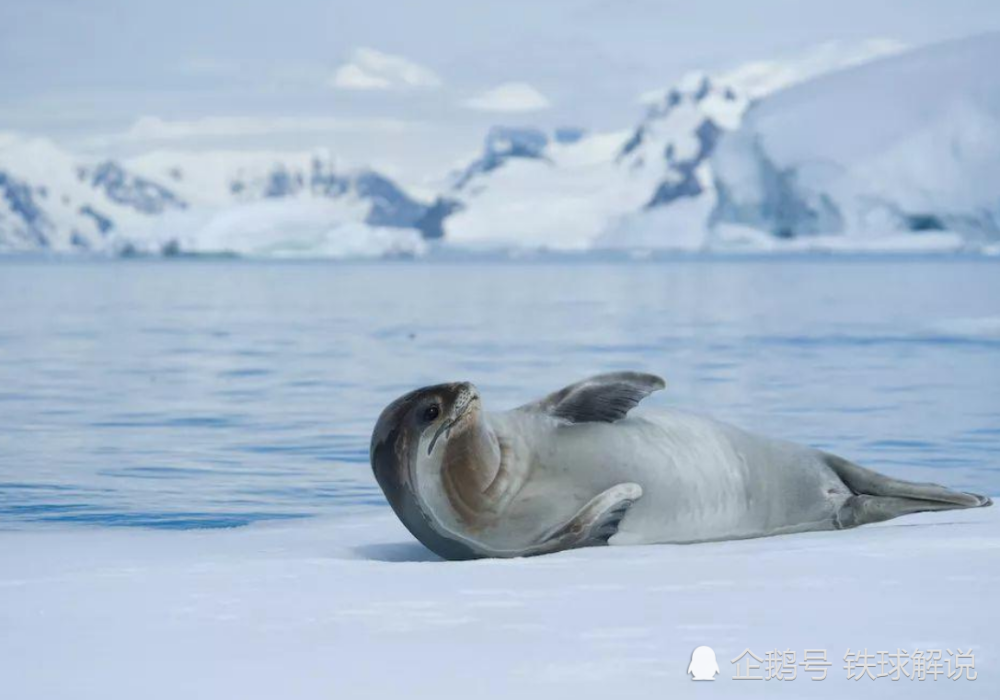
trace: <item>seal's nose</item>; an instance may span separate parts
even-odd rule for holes
[[[480,397],[476,386],[470,382],[457,382],[452,385],[457,400],[461,401],[464,400],[468,401]]]
[[[479,401],[479,395],[475,386],[469,382],[459,382],[452,385],[454,392],[450,409],[449,416],[452,421],[456,420],[466,412],[470,407]]]

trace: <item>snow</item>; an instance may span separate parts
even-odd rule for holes
[[[668,207],[660,207],[624,215],[613,222],[596,240],[595,247],[606,250],[678,251],[693,252],[707,249],[713,244],[704,223],[709,216],[714,205],[714,197],[703,196],[696,198],[687,198],[676,201]],[[769,236],[762,236],[763,240],[754,240],[753,250],[766,250],[773,238]]]
[[[639,207],[649,195],[655,183],[650,180],[642,187],[642,173],[634,177],[619,171],[613,160],[625,137],[625,132],[587,136],[572,144],[550,143],[543,158],[512,158],[485,176],[472,181],[468,188],[472,193],[464,197],[465,207],[445,221],[446,238],[450,244],[471,249],[509,248],[549,248],[559,250],[587,250],[612,216]]]
[[[789,239],[777,238],[757,228],[735,224],[720,224],[713,228],[708,237],[708,247],[734,252],[779,253],[851,253],[874,254],[944,254],[968,251],[968,241],[960,233],[945,231],[918,234],[891,232],[868,236],[816,235]]]
[[[714,75],[696,70],[685,75],[672,88],[644,93],[647,114],[634,129],[624,132],[593,133],[568,146],[550,142],[537,158],[511,159],[464,182],[455,194],[465,207],[445,221],[446,241],[453,246],[476,249],[545,249],[567,251],[622,249],[635,251],[674,250],[872,252],[956,251],[969,247],[961,235],[947,231],[919,236],[828,237],[784,242],[754,221],[722,216],[722,227],[716,226],[715,168],[720,161],[729,182],[749,189],[748,200],[763,186],[756,182],[756,161],[744,155],[756,145],[751,132],[736,157],[710,158],[718,135],[739,129],[751,103],[795,84],[810,85],[821,76],[901,52],[901,43],[878,39],[858,43],[830,42],[778,61],[755,61]],[[821,141],[828,135],[809,133],[810,140]],[[904,179],[906,172],[886,174],[887,178]],[[729,153],[740,139],[729,139]],[[744,231],[733,237],[734,227]],[[836,123],[826,127],[836,132]],[[747,233],[754,228],[762,235]]]
[[[386,508],[346,516],[218,531],[70,530],[0,532],[0,665],[5,693],[11,697],[145,698],[350,698],[569,697],[685,697],[693,691],[686,672],[693,649],[706,644],[715,650],[722,673],[714,683],[700,683],[697,691],[744,697],[786,692],[798,696],[924,697],[948,695],[994,697],[1000,684],[1000,608],[994,603],[1000,574],[1000,509],[920,515],[855,530],[685,546],[616,547],[571,551],[533,559],[453,563],[440,561],[414,541]],[[847,680],[843,657],[846,651],[972,648],[978,680]],[[825,681],[813,682],[800,668],[796,681],[735,682],[732,660],[748,648],[762,659],[768,650],[824,649],[832,665]]]
[[[79,245],[91,248],[100,248],[105,245],[103,233],[91,218],[81,211],[89,207],[127,229],[143,225],[148,218],[135,209],[112,200],[107,194],[79,176],[80,163],[70,154],[48,139],[15,135],[10,135],[0,140],[0,172],[6,172],[30,190],[32,200],[42,213],[40,220],[36,222],[37,232],[47,239],[47,247],[57,251],[68,251]],[[15,231],[20,228],[19,222],[23,221],[17,212],[3,211],[4,205],[0,200],[0,225],[7,219],[3,214],[7,213]],[[11,243],[16,250],[18,236],[4,237],[4,227],[0,226],[0,250]]]
[[[721,127],[738,125],[738,113],[746,104],[724,98],[725,87],[713,84],[700,74],[685,79],[681,87],[664,97],[664,104],[651,106],[647,118],[633,130],[587,134],[571,144],[549,141],[543,151],[533,158],[508,158],[503,164],[467,179],[454,194],[464,206],[445,221],[445,238],[450,245],[473,249],[543,249],[569,251],[616,248],[702,249],[712,198],[696,196],[710,189],[710,174],[701,164],[711,147],[706,145],[701,130],[707,122]],[[664,217],[651,205],[661,184],[684,182],[690,169],[698,193],[675,200]],[[488,157],[493,144],[487,139],[486,149]]]
[[[96,165],[78,159],[49,140],[5,135],[0,140],[0,248],[29,249],[47,248],[61,253],[81,248],[101,252],[179,250],[186,253],[222,253],[261,257],[363,258],[421,254],[427,249],[418,222],[429,207],[411,198],[391,181],[369,170],[348,169],[328,152],[154,151],[121,164],[110,160]]]
[[[994,241],[1000,229],[1000,205],[994,184],[1000,176],[1000,83],[991,67],[1000,62],[1000,34],[936,45],[812,80],[768,97],[749,111],[740,130],[722,140],[713,160],[714,170],[728,196],[720,220],[795,234],[842,235],[844,247],[865,246],[867,239],[929,229],[957,232],[972,246]]]
[[[425,252],[427,245],[417,230],[374,226],[362,223],[369,209],[369,204],[356,198],[332,200],[317,197],[291,200],[279,199],[243,203],[215,209],[206,209],[163,217],[144,229],[140,235],[133,235],[127,240],[140,250],[155,252],[174,242],[186,253],[213,254],[230,253],[249,257],[300,258],[377,258],[391,256],[415,256]]]
[[[234,180],[264,180],[272,170],[283,168],[289,170],[308,172],[312,159],[318,157],[338,165],[331,154],[302,151],[247,151],[225,150],[192,151],[160,149],[126,160],[126,164],[131,170],[167,184],[183,198],[195,205],[209,207],[220,207],[233,203],[231,184]]]
[[[328,151],[152,151],[112,165],[121,176],[123,196],[116,200],[87,179],[88,165],[51,142],[0,132],[0,249],[61,251],[174,250],[310,257],[417,255],[443,247],[475,251],[744,251],[997,253],[1000,236],[1000,204],[994,186],[1000,175],[1000,85],[990,68],[1000,61],[1000,35],[994,34],[903,52],[900,43],[883,39],[854,43],[830,42],[781,60],[755,61],[716,73],[690,72],[671,88],[646,94],[646,114],[632,129],[566,134],[527,127],[495,127],[487,136],[484,151],[449,187],[420,202],[388,179],[364,169],[348,168]],[[510,83],[479,98],[478,107],[511,110],[544,108],[547,99],[525,83]],[[384,69],[411,87],[422,81],[401,58],[358,49],[371,71]],[[138,122],[138,130],[189,134],[193,124],[152,120]],[[255,130],[260,124],[222,117],[198,128]],[[143,193],[158,192],[165,209],[189,208],[160,214],[142,206]],[[422,240],[444,238],[441,246],[428,247]]]

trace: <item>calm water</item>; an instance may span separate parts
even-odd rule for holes
[[[366,464],[370,430],[382,406],[412,386],[467,378],[479,384],[489,407],[510,407],[594,372],[625,368],[655,371],[668,379],[668,390],[650,401],[707,413],[761,431],[823,447],[898,476],[938,480],[955,487],[1000,494],[1000,262],[982,260],[806,260],[678,260],[654,262],[397,263],[359,264],[178,261],[94,262],[0,261],[0,527],[36,527],[51,523],[178,528],[232,526],[264,519],[308,517],[350,508],[385,508]]]

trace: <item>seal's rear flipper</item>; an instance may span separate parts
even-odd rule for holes
[[[834,524],[836,529],[845,529],[888,520],[904,515],[921,512],[948,510],[978,506],[962,506],[946,503],[905,498],[857,495],[848,499],[835,515]]]
[[[936,484],[911,482],[888,477],[833,455],[823,455],[826,463],[855,495],[847,500],[835,517],[835,526],[839,529],[888,520],[902,515],[920,512],[983,507],[992,505],[991,498],[979,495],[951,490]]]
[[[582,507],[570,521],[545,536],[525,554],[532,555],[549,553],[566,549],[605,545],[612,536],[617,533],[620,524],[634,502],[642,496],[642,489],[638,484],[625,482],[614,486],[599,494]]]

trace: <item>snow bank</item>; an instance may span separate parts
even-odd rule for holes
[[[816,533],[716,544],[578,550],[534,559],[456,563],[439,561],[416,543],[386,509],[336,519],[218,531],[10,531],[0,533],[0,681],[7,697],[143,698],[467,698],[668,698],[703,693],[739,697],[785,693],[792,697],[995,697],[1000,685],[1000,608],[995,604],[1000,571],[1000,509],[915,516],[847,532]],[[844,653],[972,648],[978,680],[847,680]],[[814,683],[800,667],[796,681],[737,682],[731,660],[747,649],[762,658],[771,650],[825,649],[831,665],[826,680]],[[693,685],[685,674],[694,647],[713,647],[722,673],[715,682]]]

